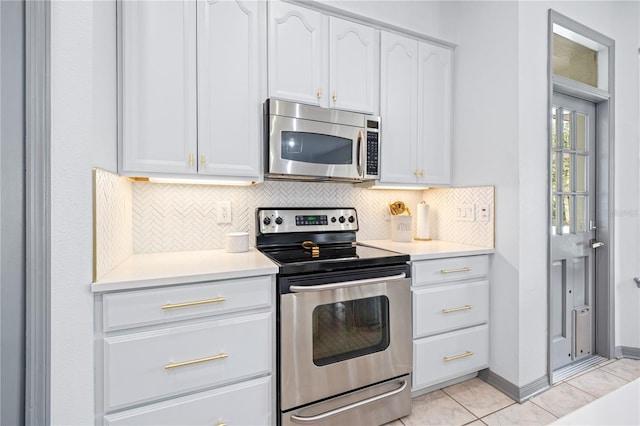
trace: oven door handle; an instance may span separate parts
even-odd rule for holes
[[[395,395],[403,391],[407,385],[407,380],[403,380],[401,385],[397,388],[391,391],[348,405],[314,416],[299,416],[293,415],[289,418],[295,423],[306,424],[315,423],[327,418],[344,412],[370,403]]]
[[[292,292],[302,293],[303,292],[315,292],[345,288],[378,282],[384,282],[382,281],[401,279],[406,278],[406,273],[402,273],[397,275],[392,276],[358,280],[335,283],[309,286],[290,286],[289,289]]]

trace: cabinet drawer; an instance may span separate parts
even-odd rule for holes
[[[263,377],[258,379],[184,397],[146,406],[139,408],[105,416],[103,425],[115,426],[198,425],[207,426],[221,424],[254,426],[271,424],[272,410],[272,386],[270,377]]]
[[[269,373],[272,366],[273,339],[271,313],[262,313],[240,317],[105,338],[103,342],[104,372],[104,406],[107,411],[134,403],[150,401],[155,398],[174,395],[186,391],[195,390],[212,385]]]
[[[158,289],[150,289],[107,294],[103,296],[103,323],[104,331],[110,331],[183,319],[194,318],[252,308],[267,307],[271,305],[274,286],[272,276],[260,276],[247,278],[178,286]]]
[[[471,256],[422,261],[413,262],[413,286],[418,285],[457,280],[465,280],[471,278],[482,277],[488,275],[489,263],[489,259],[487,255],[482,255],[478,256]]]
[[[454,284],[448,284],[440,286],[425,286],[413,290],[413,328],[414,338],[422,337],[432,334],[443,332],[487,322],[489,314],[489,284],[487,280]]]
[[[488,326],[485,324],[480,326],[416,340],[413,346],[414,361],[413,374],[413,389],[434,385],[467,374],[480,370],[488,366]]]

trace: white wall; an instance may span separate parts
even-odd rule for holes
[[[491,370],[521,387],[541,378],[547,372],[547,291],[546,276],[547,134],[547,12],[552,8],[616,40],[616,201],[614,215],[616,223],[616,346],[639,347],[640,331],[640,296],[631,278],[638,275],[640,251],[637,238],[639,222],[638,156],[638,45],[638,2],[449,2],[440,7],[443,26],[450,29],[444,36],[459,45],[455,51],[454,104],[453,185],[496,184],[496,253],[492,267],[491,354]]]
[[[615,346],[640,347],[640,294],[632,279],[639,274],[640,245],[637,237],[640,225],[638,176],[640,172],[638,123],[640,115],[638,76],[640,72],[638,57],[640,23],[639,16],[640,2],[617,2],[522,2],[520,17],[520,49],[521,77],[520,98],[521,112],[520,145],[525,155],[521,155],[521,166],[529,165],[529,175],[521,177],[521,194],[529,199],[532,205],[541,204],[545,199],[539,184],[540,171],[536,172],[533,167],[542,169],[546,161],[537,147],[540,141],[546,139],[546,117],[541,113],[546,107],[546,97],[543,93],[547,78],[541,72],[546,70],[546,34],[547,10],[551,8],[615,40],[615,172],[615,206],[612,213],[615,223],[615,315]],[[529,259],[537,252],[533,243],[525,256],[523,251],[523,267],[533,266]],[[539,235],[547,229],[545,223],[534,222],[534,232]],[[533,288],[534,282],[523,282],[522,287]],[[530,120],[530,125],[525,127],[523,123]]]
[[[93,298],[89,288],[92,278],[92,167],[98,164],[115,169],[115,9],[113,1],[66,1],[56,0],[51,3],[51,422],[57,425],[85,425],[93,423],[94,402],[93,395]],[[101,142],[110,142],[107,149],[98,148]]]

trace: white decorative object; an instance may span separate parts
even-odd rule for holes
[[[248,251],[248,242],[249,238],[248,236],[248,232],[233,232],[225,234],[225,248],[226,252],[231,253],[237,253],[244,252]]]
[[[401,242],[408,242],[412,240],[412,215],[391,215],[391,240]]]
[[[415,240],[430,240],[429,221],[429,210],[430,208],[428,204],[423,202],[418,204],[416,210],[416,231]]]

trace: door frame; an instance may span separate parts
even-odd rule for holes
[[[548,95],[547,112],[548,116],[547,135],[547,190],[548,196],[545,204],[547,209],[547,224],[551,223],[550,192],[550,150],[552,123],[553,92],[565,94],[594,103],[596,107],[596,214],[595,221],[598,227],[596,231],[597,239],[606,245],[595,251],[595,273],[594,277],[595,297],[595,337],[593,353],[609,358],[615,357],[614,274],[614,217],[612,213],[614,206],[614,95],[615,79],[614,75],[615,41],[549,8],[548,39]],[[574,80],[553,74],[553,43],[554,25],[558,25],[597,43],[607,54],[607,63],[598,70],[607,74],[607,89],[596,88]],[[547,330],[551,329],[551,238],[547,231]],[[549,331],[548,336],[547,366],[550,385],[553,380],[553,371],[551,355],[552,336]]]
[[[50,291],[51,285],[50,262],[50,152],[51,145],[50,62],[50,33],[51,11],[50,1],[25,1],[25,8],[25,136],[25,156],[26,174],[25,178],[26,264],[26,319],[25,330],[26,334],[25,391],[25,425],[50,424]]]

